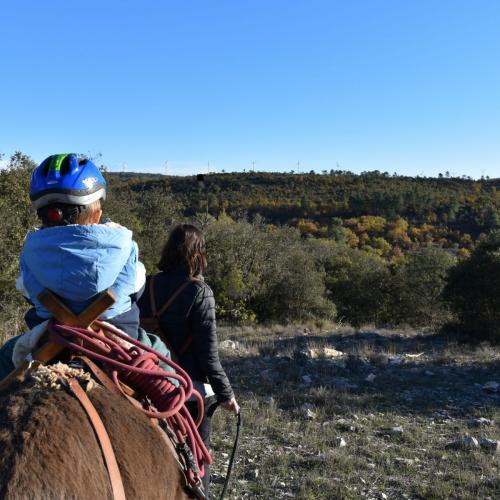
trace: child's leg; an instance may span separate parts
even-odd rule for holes
[[[24,317],[25,321],[27,325],[28,329],[32,329],[41,323],[47,320],[45,319],[40,317],[36,314],[36,310],[35,307],[31,307],[26,313]]]

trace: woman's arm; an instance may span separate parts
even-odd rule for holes
[[[216,330],[215,307],[213,291],[205,284],[199,288],[190,315],[190,326],[193,337],[193,347],[197,363],[203,375],[207,377],[219,401],[224,402],[234,399],[234,394],[226,374],[220,362],[218,350],[218,346]]]

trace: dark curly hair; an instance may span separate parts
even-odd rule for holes
[[[191,276],[203,275],[207,267],[207,261],[205,251],[205,239],[203,234],[199,229],[192,225],[186,224],[182,224],[176,226],[171,232],[163,249],[160,260],[158,264],[159,269],[166,272],[183,270]]]

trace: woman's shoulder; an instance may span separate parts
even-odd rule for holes
[[[214,295],[212,290],[210,286],[206,283],[202,277],[194,277],[193,280],[192,285],[196,291],[197,295],[201,297],[202,298],[206,298],[213,297]]]
[[[187,282],[189,282],[185,288],[185,290],[193,292],[197,294],[200,293],[209,294],[213,295],[212,289],[206,282],[202,276],[190,277],[187,273],[177,272],[170,272],[160,271],[159,273],[146,277],[149,285],[150,280],[154,280],[155,287],[163,285],[169,288],[177,288]]]

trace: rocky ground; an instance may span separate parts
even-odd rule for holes
[[[331,332],[318,332],[293,328],[224,328],[220,329],[221,357],[242,405],[243,425],[240,448],[228,498],[303,499],[367,498],[377,499],[396,498],[414,499],[427,498],[500,498],[500,349],[484,344],[474,346],[462,344],[426,332],[338,329]],[[214,417],[214,499],[220,491],[230,452],[235,424],[234,417],[219,410]]]

